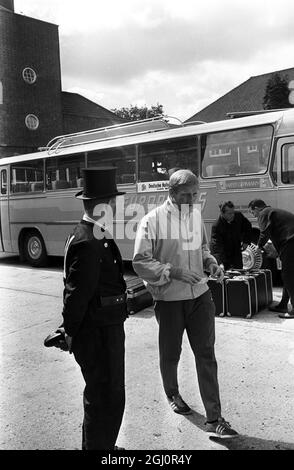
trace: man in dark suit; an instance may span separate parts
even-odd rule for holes
[[[84,190],[79,192],[76,197],[83,200],[85,212],[83,218],[66,241],[64,265],[63,325],[65,332],[65,340],[81,369],[85,382],[83,398],[84,412],[82,443],[82,450],[108,450],[117,449],[116,442],[123,416],[125,404],[124,359],[125,355],[124,346],[125,335],[124,330],[124,322],[127,316],[126,303],[126,286],[123,276],[123,268],[121,256],[118,247],[108,231],[103,214],[115,211],[115,199],[119,194],[115,181],[115,168],[84,169]]]
[[[225,270],[232,268],[243,268],[242,251],[251,243],[252,231],[252,226],[248,219],[240,212],[235,210],[234,204],[230,201],[227,201],[219,205],[220,211],[220,217],[212,224],[210,247],[211,252],[215,257],[219,264],[223,266]]]

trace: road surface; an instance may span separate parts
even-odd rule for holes
[[[216,352],[218,363],[223,415],[240,433],[239,439],[222,441],[209,439],[204,430],[204,410],[199,394],[193,357],[185,335],[179,371],[179,379],[182,395],[195,412],[190,416],[182,416],[174,414],[166,401],[162,388],[158,365],[157,328],[153,308],[150,307],[128,318],[125,325],[126,333],[126,409],[118,441],[119,445],[131,450],[205,450],[294,449],[294,321],[280,319],[277,314],[264,310],[250,320],[238,318],[216,318]],[[62,295],[62,259],[55,259],[47,269],[35,269],[20,263],[18,258],[0,255],[0,333],[1,337],[0,426],[0,450],[69,450],[80,449],[81,437],[83,379],[73,356],[54,348],[44,348],[43,339],[61,323]],[[282,289],[276,288],[274,292],[275,301],[280,298]]]

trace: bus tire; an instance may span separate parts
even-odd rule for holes
[[[36,230],[32,230],[27,232],[24,238],[23,248],[24,256],[26,260],[31,266],[36,267],[41,267],[46,265],[48,257],[44,241],[40,233]]]

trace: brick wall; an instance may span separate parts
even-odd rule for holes
[[[49,140],[62,132],[61,85],[58,26],[27,17],[0,10],[0,78],[3,88],[3,102],[0,106],[0,157],[7,153],[7,149],[11,149],[11,154],[18,153],[23,153],[25,149],[29,152],[41,146],[46,145]],[[25,67],[29,67],[35,70],[37,77],[36,83],[29,85],[23,80],[22,72]],[[32,113],[37,116],[40,124],[37,130],[31,131],[25,126],[25,116]]]
[[[2,7],[12,10],[10,11],[14,11],[14,0],[0,0],[0,6],[4,6]]]

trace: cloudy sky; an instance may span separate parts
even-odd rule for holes
[[[109,109],[132,105],[147,106],[162,104],[166,114],[185,120],[250,77],[269,72],[294,67],[294,0],[161,0],[14,0],[15,12],[54,23],[59,25],[63,90],[79,93]]]

